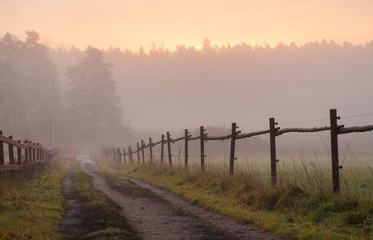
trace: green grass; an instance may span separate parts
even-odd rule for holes
[[[63,209],[64,200],[61,191],[61,182],[69,168],[69,161],[59,160],[55,160],[43,170],[36,171],[30,170],[23,174],[14,175],[10,173],[1,173],[0,178],[0,239],[61,239],[59,231],[59,226]]]
[[[191,202],[221,213],[228,216],[255,224],[263,229],[287,236],[303,239],[373,239],[373,204],[371,188],[373,182],[371,169],[354,169],[349,172],[345,171],[342,175],[342,190],[340,194],[332,194],[331,180],[329,171],[323,167],[315,165],[314,169],[296,166],[279,171],[279,185],[275,188],[271,187],[266,170],[252,168],[238,169],[233,177],[228,174],[225,167],[209,165],[204,175],[196,168],[186,171],[180,168],[171,169],[167,167],[155,164],[129,166],[117,165],[109,161],[99,161],[100,166],[106,171],[113,172],[140,179],[169,190]]]
[[[74,162],[72,166],[73,182],[73,187],[77,193],[76,197],[79,201],[79,207],[84,214],[82,217],[84,223],[82,235],[73,237],[80,239],[137,239],[134,235],[128,231],[128,226],[125,219],[120,214],[121,208],[99,191],[95,190],[92,182],[92,178],[81,170],[78,162]],[[93,169],[90,164],[86,164],[86,169]]]
[[[73,188],[77,191],[80,196],[86,199],[87,199],[87,204],[86,202],[85,207],[92,208],[107,208],[107,210],[115,210],[114,207],[109,204],[105,195],[98,191],[94,189],[92,182],[92,178],[80,170],[79,163],[75,162],[74,161],[72,170],[73,172]]]
[[[87,238],[93,238],[98,240],[101,239],[110,239],[114,240],[115,239],[123,239],[123,236],[129,235],[129,233],[128,231],[124,229],[116,228],[109,227],[109,228],[99,230],[95,232],[90,233],[84,236]]]

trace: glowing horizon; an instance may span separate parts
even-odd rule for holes
[[[33,1],[21,0],[17,1],[5,0],[0,3],[0,32],[1,36],[8,32],[15,35],[20,39],[24,39],[26,30],[34,30],[40,33],[42,43],[54,48],[69,48],[73,46],[84,50],[88,45],[107,50],[110,46],[137,52],[142,45],[147,53],[154,44],[157,48],[162,46],[172,52],[179,44],[200,49],[204,38],[209,38],[213,45],[235,45],[243,42],[253,46],[257,45],[261,46],[268,45],[274,48],[279,42],[288,45],[293,42],[299,46],[309,42],[321,41],[325,39],[341,44],[346,41],[356,45],[363,44],[373,40],[373,2],[365,0],[349,1],[325,1],[317,0],[310,2],[296,1],[292,0],[276,1],[265,0],[261,1],[253,0],[249,1],[237,0],[228,2],[207,0],[203,1],[192,0],[187,2],[182,1],[164,0],[154,1],[148,0],[130,1],[126,2],[117,0],[105,1],[93,0],[88,3],[84,1],[62,0],[37,0]]]

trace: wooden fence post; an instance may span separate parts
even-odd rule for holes
[[[277,161],[276,156],[276,141],[275,139],[276,135],[276,131],[277,131],[275,127],[276,123],[274,118],[270,118],[269,120],[270,134],[270,149],[271,167],[271,180],[272,186],[275,186],[277,183],[277,174],[276,165]]]
[[[34,161],[38,160],[36,158],[36,154],[35,143],[33,143],[33,149],[32,147],[33,157],[33,161]]]
[[[185,129],[185,169],[189,168],[188,167],[188,145],[189,133],[187,129]]]
[[[122,163],[121,158],[121,153],[120,148],[117,148],[118,162],[121,163]]]
[[[30,141],[27,143],[30,145],[29,148],[29,158],[30,162],[33,162],[33,155],[32,146],[32,142]]]
[[[230,157],[230,165],[229,172],[232,176],[234,172],[234,162],[236,158],[235,155],[235,150],[236,132],[236,127],[237,129],[236,123],[232,123],[231,136],[231,140]]]
[[[200,146],[201,162],[201,171],[204,171],[205,169],[205,151],[204,147],[205,135],[205,130],[203,126],[200,126]]]
[[[9,160],[9,164],[14,164],[14,155],[13,146],[12,144],[8,144],[8,150]],[[13,137],[11,136],[7,137],[10,139],[13,139]]]
[[[131,146],[128,147],[129,155],[129,162],[132,166],[133,164],[133,157],[132,153]]]
[[[338,145],[338,129],[337,120],[341,118],[337,117],[337,113],[336,109],[331,109],[330,112],[330,126],[331,146],[332,167],[333,191],[335,193],[336,193],[340,192],[339,173],[339,166]]]
[[[152,139],[153,138],[149,137],[149,147],[150,159],[151,163],[153,161],[153,157],[152,148],[153,147],[152,144]]]
[[[170,134],[171,133],[167,132],[167,141],[168,155],[169,163],[169,167],[172,167],[172,160],[171,145],[171,141]]]
[[[138,141],[137,143],[137,153],[138,163],[140,163],[140,147]]]
[[[4,165],[5,163],[4,158],[4,154],[3,143],[4,142],[0,141],[0,165]],[[0,136],[2,136],[2,131],[0,131]]]
[[[162,134],[161,137],[161,164],[163,164],[164,160],[164,137],[165,139],[164,134]]]
[[[124,165],[126,165],[126,151],[124,147],[123,149],[123,155]]]
[[[29,160],[29,152],[27,146],[25,149],[25,162],[26,164]],[[26,140],[24,140],[24,144],[27,144],[29,142]]]
[[[17,154],[18,164],[22,164],[22,160],[21,147],[17,147]],[[21,140],[16,141],[19,143],[21,143]]]
[[[39,160],[40,160],[40,149],[38,148],[36,150],[36,159]],[[37,147],[38,147],[39,147],[39,143],[36,143]]]
[[[33,162],[33,157],[32,142],[30,141],[28,142],[29,146],[29,158],[30,162]]]
[[[145,155],[144,151],[145,145],[143,140],[141,140],[141,145],[142,159],[143,165],[145,162]]]
[[[39,154],[40,160],[43,160],[43,149],[41,143],[40,146],[41,147],[39,151]]]

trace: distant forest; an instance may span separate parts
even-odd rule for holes
[[[40,140],[51,141],[52,107],[56,113],[56,143],[65,143],[72,139],[93,139],[117,137],[130,132],[129,128],[148,130],[147,135],[156,134],[160,131],[187,128],[196,128],[200,125],[228,127],[231,122],[237,122],[251,131],[258,124],[265,126],[270,116],[286,121],[301,119],[327,118],[328,109],[333,107],[341,109],[347,113],[361,112],[365,113],[373,101],[373,40],[363,45],[353,45],[349,43],[338,44],[332,41],[311,42],[300,46],[279,44],[275,47],[265,46],[252,46],[246,43],[235,45],[212,45],[209,39],[203,39],[201,48],[189,47],[179,44],[174,51],[155,46],[146,53],[142,47],[136,52],[114,48],[100,50],[90,46],[83,50],[73,47],[66,49],[52,49],[39,42],[39,34],[34,31],[26,31],[27,39],[23,41],[10,34],[3,36],[0,42],[0,126],[7,132],[11,132],[24,139],[39,132]],[[80,80],[84,76],[87,80]]]

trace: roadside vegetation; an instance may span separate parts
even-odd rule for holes
[[[0,239],[62,239],[59,230],[59,225],[62,217],[64,200],[61,191],[61,181],[70,168],[70,162],[59,159],[57,159],[45,165],[38,165],[21,172],[4,172],[0,174]]]
[[[262,170],[254,169],[236,170],[234,178],[218,167],[214,168],[210,167],[202,174],[196,167],[186,170],[182,168],[169,168],[165,165],[150,163],[142,165],[123,165],[99,158],[98,160],[100,167],[106,171],[143,180],[159,187],[167,189],[189,201],[225,215],[256,225],[265,230],[289,237],[303,239],[373,239],[373,195],[372,191],[373,173],[370,168],[362,169],[354,169],[341,176],[341,194],[332,194],[331,179],[325,169],[290,168],[279,173],[278,185],[272,189],[269,179],[265,178]]]

